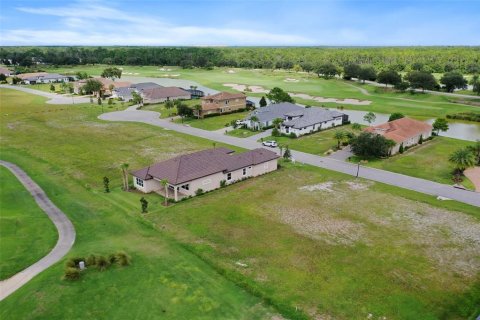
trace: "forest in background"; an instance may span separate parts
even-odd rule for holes
[[[4,64],[24,67],[28,67],[44,63],[54,65],[110,64],[115,65],[167,65],[188,68],[234,67],[272,69],[294,69],[308,71],[313,71],[319,64],[332,63],[339,67],[353,63],[363,65],[371,65],[378,71],[386,69],[392,69],[399,72],[408,71],[415,69],[415,64],[421,64],[424,71],[438,73],[457,71],[467,74],[480,73],[480,46],[473,47],[204,47],[47,47],[0,47],[0,59]]]

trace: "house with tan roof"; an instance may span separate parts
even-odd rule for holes
[[[364,129],[364,131],[381,135],[390,140],[394,141],[396,144],[391,151],[391,155],[398,153],[401,145],[404,147],[410,147],[419,143],[420,139],[426,139],[432,136],[432,132],[433,128],[430,124],[420,121],[405,117],[393,121],[370,127]]]
[[[176,87],[158,87],[152,88],[145,89],[139,92],[145,104],[149,104],[160,103],[167,101],[178,100],[187,100],[191,99],[191,94],[183,89]]]
[[[219,92],[219,93],[202,97],[201,110],[194,110],[194,115],[197,116],[204,117],[205,115],[214,114],[229,113],[233,112],[240,111],[246,108],[246,97],[243,93],[239,93]]]
[[[165,188],[160,181],[165,180],[168,182],[169,197],[173,197],[176,201],[184,197],[195,196],[198,189],[200,189],[204,192],[210,191],[221,187],[223,183],[226,185],[248,178],[257,176],[277,170],[277,159],[280,157],[274,152],[266,149],[260,148],[241,153],[236,153],[228,148],[214,148],[183,155],[164,161],[149,166],[132,172],[134,187],[140,191],[146,193],[155,192],[164,195]]]

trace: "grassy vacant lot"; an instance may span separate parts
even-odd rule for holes
[[[186,79],[195,81],[201,84],[219,90],[232,91],[234,90],[222,84],[231,83],[253,85],[258,85],[268,89],[278,86],[290,92],[310,94],[316,96],[339,98],[353,98],[363,100],[371,100],[372,104],[367,106],[349,105],[343,105],[347,109],[364,110],[390,114],[394,112],[401,112],[409,116],[423,119],[437,117],[443,117],[449,113],[455,112],[474,111],[475,107],[449,102],[456,99],[451,97],[427,94],[393,93],[377,87],[360,83],[334,79],[326,80],[318,78],[315,74],[299,73],[291,71],[277,70],[276,71],[255,69],[217,68],[213,70],[193,69],[183,69],[176,67],[165,67],[163,72],[159,66],[147,66],[143,67],[133,66],[122,66],[125,74],[152,77],[168,77],[178,79]],[[78,66],[52,69],[56,72],[75,72],[83,70],[93,75],[99,75],[105,67],[101,65],[93,66]],[[323,105],[321,103],[310,100],[297,99],[299,103],[314,105]],[[338,105],[331,103],[322,103],[330,107]],[[261,94],[248,94],[252,95],[261,96]],[[293,83],[291,79],[299,80]]]
[[[91,270],[78,282],[61,281],[63,264],[56,264],[0,304],[0,318],[25,319],[125,318],[154,319],[162,317],[170,319],[272,319],[277,310],[294,319],[310,318],[365,319],[369,313],[391,319],[418,319],[465,318],[474,313],[479,300],[478,283],[480,232],[478,209],[452,201],[440,202],[433,197],[362,180],[353,181],[351,177],[311,167],[286,165],[280,171],[250,180],[168,207],[161,206],[161,196],[147,195],[149,214],[140,215],[140,193],[120,191],[120,163],[128,162],[132,169],[183,153],[210,147],[212,142],[145,125],[130,123],[110,123],[96,120],[100,107],[69,106],[62,112],[38,112],[45,109],[42,98],[1,88],[2,101],[1,134],[1,157],[22,166],[44,189],[56,204],[72,219],[77,231],[76,244],[69,256],[75,256],[124,250],[132,256],[134,264],[125,268],[113,268],[103,272]],[[103,193],[102,176],[111,178],[112,193]]]
[[[7,168],[0,166],[0,276],[0,280],[6,279],[37,261],[45,255],[53,248],[58,237],[56,229],[45,213],[39,208],[30,194],[17,179]]]
[[[386,170],[447,184],[453,184],[452,179],[453,165],[447,160],[453,151],[467,146],[473,144],[472,142],[444,137],[436,137],[436,138],[423,144],[408,150],[403,154],[395,155],[387,159],[382,159],[370,160],[366,165]],[[465,176],[463,184],[470,189],[474,189],[473,185]]]
[[[309,153],[319,155],[324,155],[324,153],[330,149],[334,148],[337,144],[337,140],[334,139],[334,135],[337,130],[354,132],[350,125],[347,125],[339,127],[333,128],[307,135],[302,136],[298,138],[293,139],[288,137],[275,137],[271,136],[263,139],[264,140],[274,140],[278,142],[278,144],[286,146],[288,145],[290,149]]]
[[[193,127],[211,131],[218,130],[230,125],[231,121],[244,119],[248,114],[250,112],[239,112],[237,113],[233,113],[225,115],[218,116],[201,119],[194,118],[190,118],[183,120],[183,124],[187,124]],[[182,123],[182,119],[176,119],[175,122]]]
[[[70,257],[92,253],[105,254],[123,250],[132,256],[134,264],[125,268],[114,268],[104,272],[91,270],[78,282],[62,281],[63,263],[59,263],[41,274],[0,304],[0,319],[75,319],[87,317],[96,319],[125,318],[156,319],[162,316],[169,319],[215,318],[240,319],[253,319],[270,318],[273,311],[259,300],[220,275],[214,269],[161,231],[154,228],[140,215],[140,194],[120,192],[120,163],[127,162],[134,169],[159,160],[211,146],[209,141],[184,136],[150,126],[102,122],[95,119],[101,111],[101,107],[53,106],[66,109],[62,112],[40,112],[53,109],[52,105],[44,105],[44,98],[1,88],[2,109],[1,126],[1,157],[24,168],[74,223],[78,235]],[[112,193],[103,193],[102,177],[107,175],[111,180]],[[160,207],[161,197],[149,194],[148,199],[151,208]],[[37,228],[36,233],[47,233],[50,231]]]
[[[261,133],[258,131],[253,131],[248,129],[240,128],[236,128],[238,129],[234,129],[227,132],[227,135],[233,136],[235,137],[244,138],[252,136]]]

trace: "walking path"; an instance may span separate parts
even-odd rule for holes
[[[15,164],[0,160],[0,164],[10,170],[31,194],[41,209],[46,213],[57,229],[59,236],[58,240],[54,248],[44,257],[32,265],[22,271],[7,279],[0,282],[0,301],[4,299],[21,287],[37,275],[64,257],[74,244],[75,238],[75,233],[74,226],[64,213],[53,204],[42,189],[21,169]]]
[[[435,196],[441,196],[476,206],[480,206],[480,193],[464,190],[457,189],[451,186],[438,183],[431,181],[373,168],[358,165],[338,160],[297,151],[292,151],[292,155],[296,160],[307,164],[356,176],[358,168],[360,177],[411,190]],[[105,113],[99,116],[99,119],[110,121],[118,121],[137,122],[144,123],[207,139],[248,149],[261,148],[261,144],[252,139],[244,138],[239,138],[187,126],[171,122],[159,118],[159,113],[151,111],[131,110],[121,111]]]
[[[28,93],[38,95],[45,97],[49,99],[47,102],[49,104],[71,104],[90,103],[90,97],[78,96],[70,96],[47,92],[20,86],[13,85],[9,85],[1,84],[0,88],[4,88],[22,91]]]

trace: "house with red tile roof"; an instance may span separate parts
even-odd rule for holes
[[[181,198],[196,195],[196,191],[200,189],[206,192],[222,187],[223,182],[227,185],[243,179],[260,175],[273,171],[277,169],[277,160],[279,157],[275,152],[261,148],[256,149],[246,152],[238,153],[226,148],[214,148],[175,157],[132,172],[133,177],[133,181],[135,188],[144,193],[156,192],[164,195],[165,188],[160,181],[165,180],[168,182],[169,197],[173,197],[177,202]]]
[[[219,93],[202,97],[201,110],[194,110],[194,115],[202,117],[209,114],[214,114],[229,113],[241,110],[246,108],[246,97],[243,93],[239,93],[219,92]]]
[[[396,144],[391,151],[391,155],[398,153],[401,145],[403,144],[403,147],[410,147],[419,143],[420,139],[426,139],[432,136],[432,132],[433,128],[430,124],[417,120],[405,117],[393,121],[374,126],[367,127],[364,131],[381,135],[390,140],[393,140]]]

